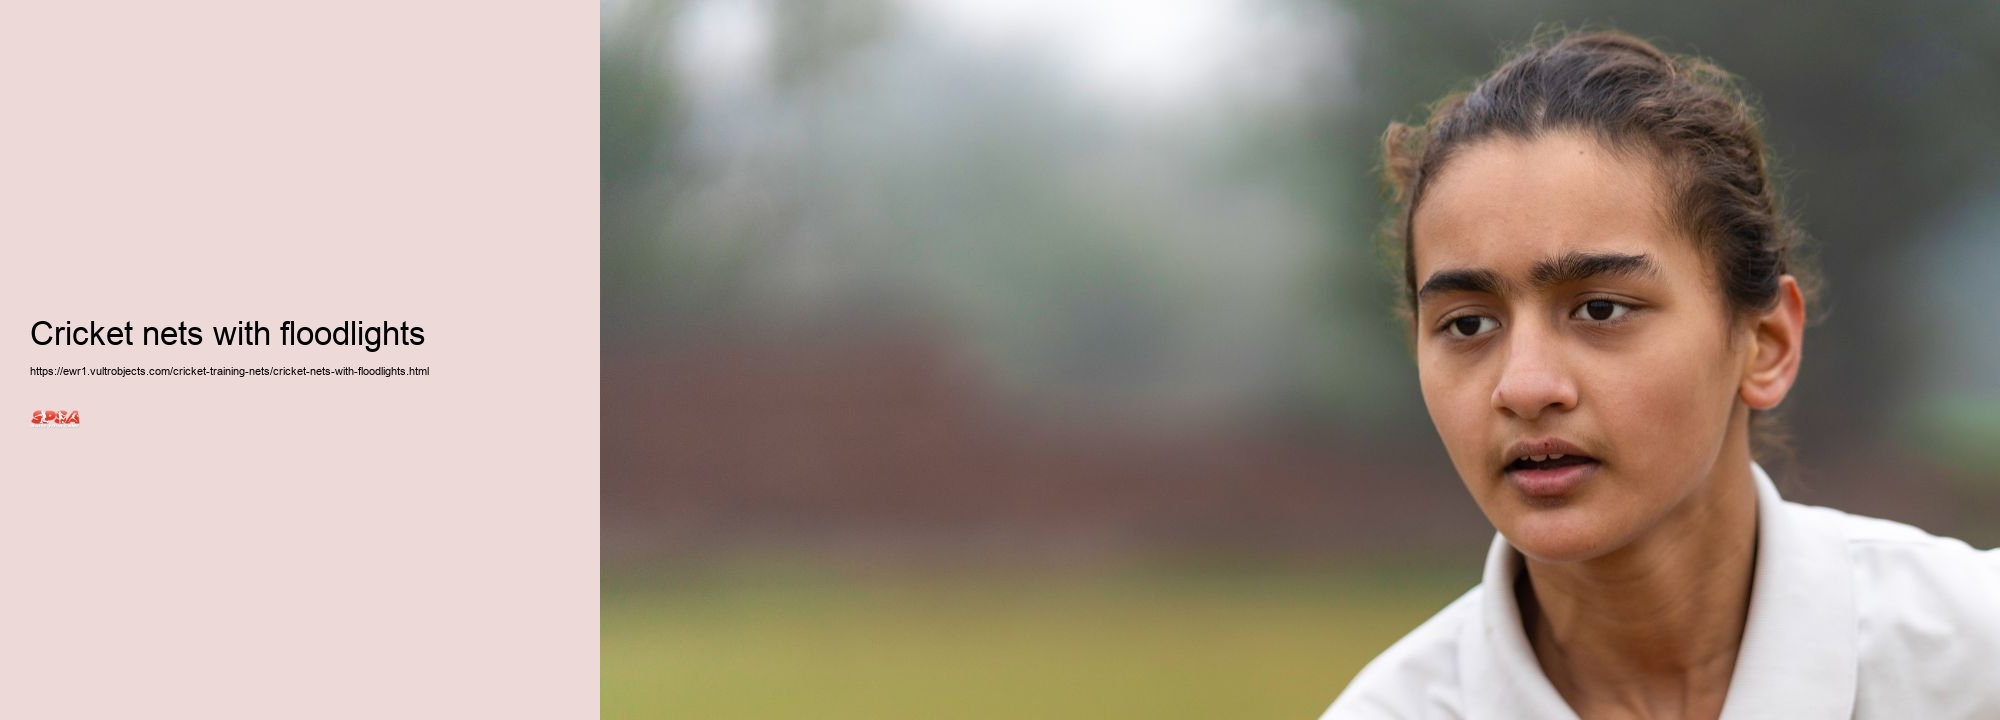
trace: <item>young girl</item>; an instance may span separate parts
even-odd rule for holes
[[[1810,288],[1794,254],[1802,234],[1782,216],[1753,113],[1725,73],[1704,61],[1670,56],[1628,34],[1565,35],[1518,54],[1467,93],[1445,98],[1422,128],[1393,124],[1385,139],[1386,170],[1401,208],[1393,239],[1401,248],[1422,394],[1448,455],[1469,493],[1496,529],[1481,583],[1368,664],[1326,713],[1326,718],[1716,718],[2000,718],[2000,555],[1902,525],[1784,501],[1750,452],[1753,421],[1785,399],[1799,371]]]

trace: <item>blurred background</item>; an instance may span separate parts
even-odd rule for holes
[[[2000,4],[1835,2],[1801,13],[1774,4],[1310,0],[1056,2],[1051,0],[606,0],[601,4],[603,710],[606,718],[1315,717],[1368,659],[1476,582],[1490,530],[1451,470],[1422,406],[1410,357],[1391,309],[1396,285],[1375,241],[1387,207],[1375,166],[1381,130],[1487,71],[1542,24],[1613,26],[1720,62],[1759,96],[1790,201],[1819,246],[1829,312],[1809,333],[1802,381],[1786,405],[1799,462],[1767,459],[1791,498],[1904,521],[1984,547],[2000,545],[2000,338],[1985,327],[2000,311]]]

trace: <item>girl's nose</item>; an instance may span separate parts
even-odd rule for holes
[[[1545,332],[1537,332],[1534,328],[1518,326],[1510,330],[1504,368],[1492,394],[1493,407],[1525,420],[1534,420],[1551,408],[1561,411],[1573,409],[1577,402],[1577,389],[1562,360],[1559,341]]]

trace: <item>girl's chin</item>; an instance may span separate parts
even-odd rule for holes
[[[1604,555],[1616,549],[1621,544],[1624,535],[1605,519],[1581,508],[1564,508],[1559,510],[1529,512],[1496,524],[1512,546],[1530,558],[1546,563],[1571,563],[1587,561]]]

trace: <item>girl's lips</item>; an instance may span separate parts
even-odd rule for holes
[[[1550,468],[1511,468],[1504,473],[1508,481],[1523,494],[1536,499],[1555,499],[1568,495],[1584,482],[1594,475],[1599,466],[1599,462],[1592,461]]]

